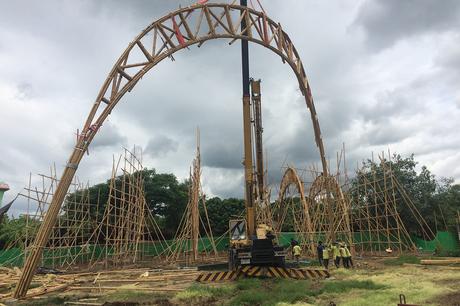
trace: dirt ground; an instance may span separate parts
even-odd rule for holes
[[[405,294],[407,304],[426,305],[460,305],[460,267],[438,266],[424,266],[417,264],[379,258],[355,259],[355,269],[330,268],[331,278],[318,280],[244,279],[232,282],[225,282],[210,284],[197,284],[194,280],[200,272],[192,270],[157,270],[137,269],[96,273],[87,273],[64,275],[44,275],[35,277],[27,299],[18,301],[11,298],[11,293],[18,275],[4,273],[0,275],[1,302],[6,305],[163,305],[344,305],[351,306],[380,305],[385,306],[399,304],[399,294]]]

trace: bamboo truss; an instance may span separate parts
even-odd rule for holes
[[[297,78],[301,92],[309,110],[315,136],[315,140],[319,151],[324,174],[327,175],[327,166],[318,118],[314,104],[310,86],[300,56],[288,34],[283,31],[281,24],[272,20],[263,12],[259,12],[244,6],[220,4],[206,4],[183,8],[170,13],[154,22],[141,32],[129,45],[116,62],[99,92],[83,127],[80,135],[54,193],[51,203],[37,234],[14,293],[15,298],[23,297],[26,293],[57,219],[61,206],[80,163],[94,137],[116,105],[126,93],[131,91],[142,77],[151,69],[164,59],[168,58],[173,59],[173,53],[196,44],[200,45],[209,40],[216,39],[230,39],[230,44],[239,39],[244,39],[263,46],[280,56],[283,62],[289,64]],[[247,25],[242,29],[242,23]]]
[[[305,194],[303,182],[297,173],[296,169],[292,167],[288,167],[285,172],[281,181],[279,190],[278,199],[275,203],[272,216],[275,233],[281,233],[286,220],[290,214],[293,221],[294,229],[297,233],[302,233],[299,238],[302,246],[307,247],[312,253],[314,248],[311,242],[313,239],[313,228],[312,226],[310,212]]]
[[[329,176],[320,175],[316,177],[309,190],[309,197],[313,231],[318,240],[321,239],[328,244],[336,241],[340,241],[344,242],[348,245],[352,245],[353,241],[350,226],[350,208],[348,199],[344,194],[341,187],[338,182],[337,176]]]
[[[283,178],[280,184],[278,200],[275,204],[275,210],[277,213],[273,215],[274,221],[278,233],[282,231],[283,226],[290,213],[294,226],[294,230],[298,235],[299,242],[305,251],[310,255],[314,255],[316,251],[315,245],[319,240],[329,244],[339,239],[351,245],[352,241],[350,226],[349,209],[349,203],[338,182],[338,172],[335,176],[329,175],[325,176],[324,174],[313,169],[304,170],[300,176],[294,167],[288,167],[285,171]],[[308,183],[302,176],[311,179]]]

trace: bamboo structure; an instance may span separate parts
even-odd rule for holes
[[[218,254],[209,219],[207,210],[205,197],[202,191],[201,184],[201,165],[200,142],[200,136],[199,129],[197,129],[197,140],[196,156],[192,163],[190,171],[189,182],[188,202],[174,239],[174,245],[170,247],[171,252],[167,257],[167,261],[171,263],[185,262],[187,265],[195,263],[199,260],[200,250],[199,252],[200,241],[205,257],[209,258],[211,254],[217,260]],[[203,228],[204,236],[201,235],[200,228]]]
[[[113,161],[112,174],[109,186],[109,195],[102,218],[97,227],[86,242],[86,246],[93,246],[90,262],[90,268],[100,264],[105,268],[113,266],[120,267],[135,264],[148,255],[150,259],[159,262],[162,256],[168,248],[166,241],[146,203],[144,192],[144,182],[142,160],[134,148],[134,153],[124,148],[124,153],[118,159]]]
[[[294,229],[297,233],[301,233],[300,238],[300,244],[307,247],[311,253],[314,251],[314,247],[311,243],[313,240],[313,233],[312,220],[307,200],[304,189],[304,183],[297,173],[296,169],[292,167],[288,167],[283,176],[280,186],[278,198],[273,209],[272,220],[273,218],[274,229],[277,234],[281,233],[284,225],[289,214],[291,214],[290,218],[293,220]]]
[[[211,39],[229,39],[231,43],[239,39],[244,39],[261,45],[279,55],[284,63],[288,63],[297,78],[301,92],[304,97],[312,121],[316,144],[319,150],[324,175],[327,175],[327,166],[318,117],[316,113],[311,90],[300,56],[288,34],[283,31],[281,24],[272,20],[263,12],[259,12],[244,6],[220,4],[199,4],[172,12],[152,23],[134,39],[116,62],[99,92],[87,118],[56,189],[47,213],[39,229],[14,294],[15,298],[23,297],[26,293],[41,257],[43,250],[49,239],[65,196],[80,163],[94,137],[116,105],[126,93],[131,91],[142,77],[151,69],[164,59],[168,58],[173,59],[173,54],[178,51],[189,47],[195,44],[200,45]]]
[[[318,175],[309,188],[309,207],[312,218],[312,228],[317,240],[321,239],[327,244],[339,241],[345,242],[348,246],[353,244],[353,242],[350,225],[350,204],[341,187],[338,182],[337,176],[330,176]]]
[[[82,251],[91,230],[91,209],[95,207],[89,202],[89,193],[88,184],[84,185],[75,178],[59,214],[55,225],[52,230],[50,239],[44,249],[44,253],[41,259],[40,264],[47,267],[63,270],[67,270],[75,264],[83,263],[83,257],[89,253]],[[30,173],[28,185],[18,196],[25,198],[27,202],[27,211],[19,217],[25,219],[25,226],[23,230],[18,232],[15,242],[3,249],[19,248],[19,255],[2,264],[7,265],[11,262],[17,262],[18,257],[22,257],[27,258],[34,239],[39,227],[42,222],[50,204],[50,200],[58,183],[56,176],[55,166],[50,167],[50,175],[38,174],[38,179],[34,180],[35,186],[32,186],[32,176]]]
[[[328,244],[340,241],[352,246],[353,242],[350,217],[350,203],[347,195],[342,189],[342,185],[346,177],[345,157],[344,150],[337,157],[337,166],[335,174],[325,174],[313,166],[308,169],[297,169],[292,166],[287,166],[280,184],[278,199],[275,203],[273,218],[277,233],[281,232],[287,218],[293,223],[293,228],[304,251],[311,256],[316,255],[316,245],[318,241]],[[329,168],[327,173],[333,173]],[[344,172],[341,168],[343,163]]]
[[[415,244],[402,219],[398,210],[407,208],[418,225],[422,237],[426,240],[430,240],[435,239],[435,235],[422,216],[402,186],[398,181],[391,167],[391,162],[382,154],[379,158],[379,163],[382,175],[377,176],[377,163],[370,168],[358,169],[354,185],[350,186],[348,193],[351,201],[352,227],[354,233],[356,237],[355,242],[355,248],[358,253],[367,253],[375,255],[381,254],[387,252],[396,252],[400,254],[406,251],[413,252],[417,251]]]
[[[333,175],[325,175],[313,167],[308,170],[300,170],[293,167],[287,167],[280,185],[280,189],[278,199],[272,207],[272,222],[277,233],[280,233],[288,220],[296,233],[300,243],[308,254],[313,256],[315,252],[314,246],[319,240],[328,244],[340,241],[350,246],[354,253],[376,255],[389,253],[417,252],[417,248],[400,215],[400,210],[405,209],[417,225],[418,229],[417,235],[426,240],[435,240],[435,235],[397,178],[393,170],[391,161],[382,154],[379,158],[379,164],[375,164],[370,168],[358,169],[356,177],[349,181],[345,165],[344,151],[337,155],[337,172]]]

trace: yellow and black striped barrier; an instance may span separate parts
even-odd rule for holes
[[[235,270],[237,271],[230,271],[212,272],[208,272],[200,274],[197,278],[196,281],[201,282],[214,282],[231,280],[235,280],[239,278],[242,274],[240,270]]]
[[[323,278],[327,278],[331,276],[327,270],[319,269],[296,269],[290,268],[292,269],[288,269],[291,276],[291,278],[300,279],[310,279]]]
[[[230,280],[235,280],[241,277],[259,277],[280,278],[303,279],[307,279],[326,278],[330,276],[328,271],[320,269],[301,269],[278,267],[249,266],[248,265],[234,271],[208,272],[200,274],[195,281],[202,282],[214,282]]]

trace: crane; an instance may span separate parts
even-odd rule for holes
[[[244,220],[230,220],[230,232],[229,269],[236,269],[241,266],[248,265],[269,266],[284,267],[286,252],[282,246],[274,245],[274,237],[269,227],[264,224],[256,224],[256,211],[257,207],[255,199],[262,202],[265,196],[262,134],[263,130],[262,125],[261,96],[261,81],[249,78],[249,58],[248,41],[242,38],[241,43],[242,73],[243,97],[243,125],[244,159],[243,161],[245,177],[245,210],[246,212]],[[245,18],[241,24],[243,34],[247,36]],[[247,6],[247,0],[240,0],[240,5]],[[253,150],[256,154],[253,160]]]

